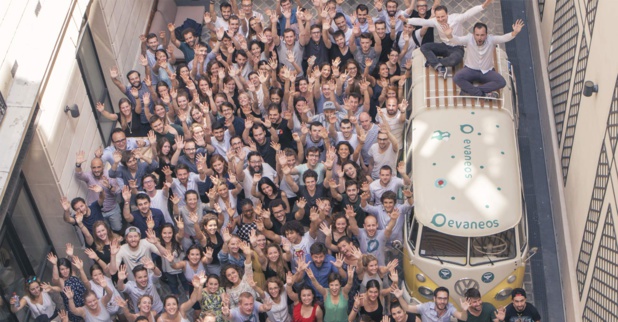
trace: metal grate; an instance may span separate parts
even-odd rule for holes
[[[559,146],[561,144],[564,121],[569,93],[570,83],[577,45],[577,39],[579,32],[579,27],[576,14],[575,6],[572,0],[558,0],[556,7],[549,58],[548,70],[553,108]]]
[[[592,36],[593,31],[595,22],[596,11],[597,11],[598,0],[589,0],[587,1],[586,2],[586,19],[588,23],[590,35]]]
[[[542,22],[543,16],[544,6],[545,4],[545,0],[538,0],[538,5],[540,17],[540,18]]]
[[[611,205],[608,209],[593,272],[585,308],[582,317],[583,321],[618,321],[618,304],[616,300],[618,297],[618,245],[616,241],[616,234],[612,216]]]
[[[576,273],[580,298],[581,298],[592,254],[593,245],[597,230],[609,178],[609,173],[610,169],[605,144],[603,144],[597,167],[596,176],[588,213],[577,264]]]
[[[612,150],[612,155],[616,154],[616,148],[618,141],[618,77],[616,80],[615,88],[612,101],[610,108],[607,125],[607,134],[609,137]]]
[[[566,186],[569,167],[575,133],[580,105],[581,98],[584,81],[588,58],[588,48],[585,33],[582,33],[582,39],[580,45],[579,56],[575,75],[575,79],[573,87],[568,119],[566,125],[565,136],[562,149],[562,157],[561,161],[564,185]]]

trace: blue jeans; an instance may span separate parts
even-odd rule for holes
[[[176,295],[180,295],[179,285],[185,285],[187,282],[186,278],[182,272],[177,274],[172,274],[165,272],[163,272],[163,274],[167,280],[167,284],[170,288],[171,292]]]
[[[454,82],[460,87],[462,91],[474,96],[485,96],[485,94],[498,90],[506,86],[506,81],[500,74],[493,70],[490,71],[484,74],[479,70],[472,69],[466,66],[455,74],[453,78]],[[472,83],[480,83],[477,87]]]
[[[425,43],[420,48],[426,59],[428,64],[434,68],[439,64],[446,67],[451,67],[456,66],[463,61],[464,53],[464,47],[460,46],[450,46],[443,43]],[[439,55],[443,58],[438,58]]]
[[[107,212],[102,212],[105,221],[111,228],[114,232],[118,232],[121,231],[122,227],[122,219],[120,207],[117,203],[114,208],[111,211]]]

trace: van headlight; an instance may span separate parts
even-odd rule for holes
[[[510,296],[513,289],[511,288],[506,288],[501,290],[497,293],[496,294],[494,298],[498,301],[502,301],[506,299]]]
[[[511,284],[516,281],[517,277],[516,275],[511,275],[507,278],[507,282],[510,284]]]
[[[426,279],[424,275],[420,273],[419,273],[415,275],[417,276],[416,277],[418,281],[422,283],[426,281]]]
[[[431,300],[432,298],[433,300],[433,290],[430,289],[430,288],[423,286],[422,286],[418,288],[419,295],[420,294],[427,299]]]

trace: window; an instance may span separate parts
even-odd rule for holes
[[[487,236],[475,237],[470,237],[470,265],[492,264],[495,262],[515,258],[516,254],[515,229],[511,227],[511,229],[495,234]]]
[[[23,309],[16,314],[11,314],[9,301],[14,292],[21,298],[25,295],[24,282],[30,276],[36,276],[42,280],[50,281],[51,275],[51,268],[46,265],[46,254],[52,250],[51,241],[46,231],[24,177],[21,174],[18,181],[14,186],[13,198],[9,202],[8,211],[0,232],[0,321],[29,321],[29,309]]]
[[[466,265],[467,259],[467,252],[468,238],[449,235],[442,233],[427,227],[423,227],[419,254],[424,257],[431,258],[443,262],[447,262],[459,265]]]
[[[419,224],[415,217],[410,218],[409,220],[409,224],[410,223],[408,227],[409,233],[409,237],[408,241],[412,250],[416,250],[416,245],[418,234]],[[413,216],[414,208],[412,208],[412,216]]]
[[[83,30],[79,44],[76,58],[78,63],[94,115],[97,122],[102,141],[108,146],[110,142],[111,133],[116,126],[116,121],[111,121],[101,116],[96,109],[96,102],[102,102],[108,112],[114,113],[114,111],[105,81],[104,74],[102,70],[90,28],[87,23]]]

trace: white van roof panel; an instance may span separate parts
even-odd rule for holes
[[[519,159],[514,124],[509,112],[503,109],[492,109],[442,108],[440,109],[426,109],[415,115],[411,129],[413,161],[412,170],[415,198],[415,215],[422,224],[450,235],[463,236],[491,235],[513,227],[520,221],[522,213],[522,202]]]

